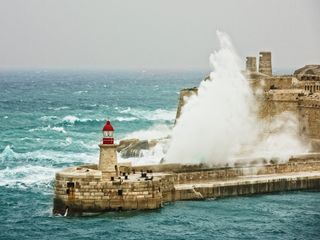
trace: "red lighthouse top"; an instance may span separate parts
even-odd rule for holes
[[[107,121],[105,125],[102,130],[103,132],[103,144],[107,144],[111,145],[114,144],[114,139],[113,135],[114,129],[110,122],[111,121]]]
[[[110,122],[111,121],[107,121],[104,127],[103,126],[103,131],[114,131],[114,129]]]

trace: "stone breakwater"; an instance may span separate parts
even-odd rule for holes
[[[144,166],[119,166],[119,177],[111,180],[103,178],[102,172],[98,170],[97,165],[91,165],[68,168],[56,174],[54,206],[53,213],[67,215],[81,214],[87,212],[97,212],[127,210],[137,210],[156,209],[162,207],[163,203],[181,200],[196,200],[208,198],[223,197],[276,192],[283,191],[311,189],[320,190],[320,154],[306,154],[290,158],[287,163],[279,164],[269,164],[249,166],[216,168],[209,168],[199,165],[195,166],[175,164],[164,164]]]

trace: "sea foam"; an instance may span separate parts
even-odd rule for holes
[[[63,127],[59,127],[53,126],[53,127],[49,125],[46,127],[40,127],[28,130],[30,131],[28,132],[41,131],[53,131],[61,133],[66,133],[66,131]]]
[[[152,121],[174,121],[175,117],[176,111],[175,109],[169,110],[159,108],[159,109],[152,110],[148,110],[135,108],[129,108],[131,107],[124,109],[118,109],[119,113],[126,114],[130,114],[130,115],[135,117],[138,119],[142,119]]]
[[[54,173],[66,167],[71,166],[78,165],[82,163],[96,163],[98,158],[98,151],[94,153],[86,153],[62,152],[50,150],[39,150],[31,152],[19,153],[14,151],[14,147],[7,145],[0,155],[0,186],[15,187],[37,187],[46,188],[51,187],[51,183],[54,178]],[[67,137],[66,141],[69,141]]]

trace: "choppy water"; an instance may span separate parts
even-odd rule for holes
[[[320,192],[300,192],[250,197],[244,197],[196,202],[182,202],[171,204],[160,210],[143,212],[111,213],[91,217],[73,218],[53,217],[51,213],[52,207],[52,188],[54,173],[62,168],[87,162],[98,162],[98,143],[101,136],[101,129],[107,116],[111,119],[116,131],[117,140],[128,137],[153,138],[167,136],[174,121],[179,88],[197,86],[205,72],[186,72],[174,73],[146,72],[69,72],[21,71],[19,72],[0,72],[0,239],[107,239],[220,239],[224,238],[247,239],[313,239],[320,238]]]

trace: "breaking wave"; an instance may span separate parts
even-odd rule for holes
[[[62,152],[46,150],[41,150],[23,153],[18,153],[13,150],[13,147],[8,145],[0,155],[0,186],[15,187],[32,187],[51,188],[55,173],[56,172],[66,167],[77,165],[84,163],[96,163],[98,158],[98,152],[93,154],[86,153]]]
[[[68,109],[70,109],[70,107],[66,106],[62,106],[60,107],[48,107],[49,110],[53,110],[58,111]]]
[[[66,123],[74,124],[75,122],[80,120],[78,117],[74,116],[67,116],[63,118],[63,121]]]
[[[135,121],[139,119],[135,117],[116,117],[115,120],[121,122],[126,122]]]
[[[20,163],[23,164],[27,163],[38,164],[45,164],[54,165],[74,163],[95,163],[97,160],[98,152],[94,153],[87,152],[85,153],[77,152],[76,154],[73,152],[65,152],[49,150],[39,150],[28,152],[23,153],[19,153],[14,151],[14,147],[7,145],[3,151],[0,155],[0,167],[15,166]],[[66,142],[71,141],[67,137]]]
[[[88,93],[88,90],[81,90],[83,91],[78,91],[74,92],[74,94],[79,95],[83,94],[84,93]]]
[[[59,119],[58,118],[57,116],[43,116],[39,118],[41,119],[39,120],[43,121],[47,121]]]
[[[94,118],[96,119],[85,118],[81,119],[75,116],[68,116],[64,117],[63,120],[62,120],[64,124],[68,124],[72,125],[80,123],[96,123],[105,122],[106,120],[106,118]],[[111,120],[114,120],[112,121],[126,122],[138,120],[136,117],[117,117]]]
[[[62,119],[63,123],[67,124],[71,124],[71,125],[79,123],[83,123],[98,122],[103,122],[107,119],[103,118],[99,119],[98,118],[94,119],[86,118],[81,119],[75,116],[67,116]]]
[[[171,110],[157,109],[153,111],[149,110],[134,109],[130,108],[125,108],[127,109],[118,110],[120,114],[123,114],[121,116],[117,116],[113,118],[111,116],[111,121],[128,122],[141,120],[154,121],[168,121],[173,122],[175,119],[176,110]],[[106,117],[90,118],[80,118],[76,116],[71,115],[67,115],[69,116],[65,116],[62,120],[62,123],[65,124],[72,125],[82,123],[98,123],[106,121]]]
[[[143,119],[151,121],[174,121],[176,112],[176,110],[166,110],[164,109],[148,110],[129,108],[131,107],[124,109],[118,111],[123,114],[128,114],[135,117],[139,119]]]
[[[165,156],[167,152],[169,144],[169,137],[173,128],[167,125],[163,124],[157,124],[145,130],[141,130],[130,133],[125,136],[124,139],[128,139],[151,140],[157,140],[157,144],[149,149],[144,150],[140,150],[140,154],[138,157],[122,158],[120,153],[118,157],[119,162],[126,162],[130,161],[134,165],[158,164]]]
[[[0,176],[1,180],[0,182],[0,186],[15,187],[20,187],[25,188],[29,187],[48,188],[52,189],[52,182],[54,178],[55,171],[61,170],[57,168],[29,165],[25,165],[23,166],[19,166],[12,168],[7,167],[0,170]]]
[[[159,164],[162,159],[164,158],[167,151],[168,145],[166,141],[162,141],[164,142],[159,142],[156,146],[148,150],[141,150],[140,155],[139,157],[124,158],[123,159],[119,153],[118,156],[118,161],[121,162],[131,162],[133,166],[134,164],[135,166],[142,165],[155,164]]]
[[[172,128],[167,125],[163,124],[159,124],[151,127],[149,129],[136,131],[128,134],[125,137],[125,139],[133,139],[133,138],[142,140],[161,139],[166,138],[170,135]]]
[[[42,127],[31,129],[30,128],[29,132],[40,131],[53,131],[61,133],[66,133],[65,129],[62,127],[55,127],[54,125],[52,128],[49,124],[47,127]]]

